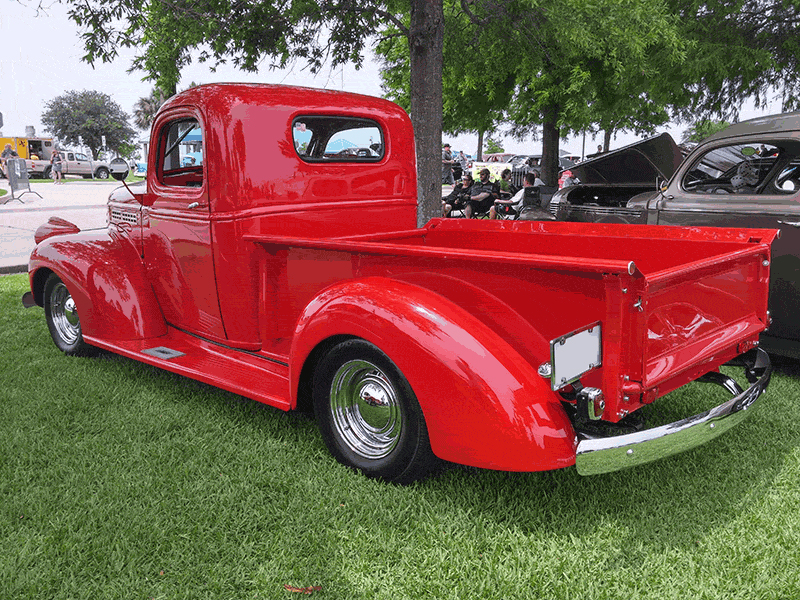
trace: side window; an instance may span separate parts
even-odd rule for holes
[[[75,156],[74,153],[68,153],[67,156],[67,160],[69,161],[73,161],[75,160]]]
[[[329,116],[309,115],[296,118],[292,124],[292,131],[295,150],[302,159],[309,162],[373,162],[381,160],[385,152],[383,132],[378,123],[369,119]]]
[[[697,193],[728,194],[769,194],[792,193],[779,186],[779,179],[791,179],[790,173],[786,173],[786,168],[792,163],[793,153],[771,144],[744,143],[717,147],[702,155],[685,175],[682,184],[683,189]]]
[[[161,168],[158,173],[159,180],[163,185],[175,187],[201,187],[203,180],[203,134],[202,127],[195,118],[183,118],[168,123],[162,128],[159,137],[159,163]]]

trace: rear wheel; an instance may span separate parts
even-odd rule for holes
[[[50,179],[52,175],[52,168],[49,166],[47,166],[42,173],[42,178],[45,179]]]
[[[95,173],[95,177],[99,179],[108,179],[109,175],[109,171],[106,167],[101,167],[97,169]]]
[[[375,346],[363,340],[353,339],[337,345],[322,359],[314,375],[313,396],[316,419],[326,445],[337,460],[371,477],[402,483],[409,483],[427,475],[437,463],[431,450],[423,414],[408,382],[393,362]]]
[[[44,305],[47,324],[55,345],[66,354],[84,356],[96,353],[97,349],[87,344],[83,339],[81,327],[76,305],[69,290],[57,275],[51,274],[46,281],[44,291]]]

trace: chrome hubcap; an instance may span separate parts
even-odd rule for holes
[[[397,445],[402,426],[402,417],[396,390],[388,378],[376,365],[364,360],[355,360],[346,363],[339,368],[332,381],[330,399],[334,428],[352,451],[367,459],[379,459],[388,455]]]
[[[59,282],[52,290],[50,300],[52,321],[59,335],[64,342],[69,345],[76,343],[80,335],[80,324],[75,303],[68,290],[64,284]]]

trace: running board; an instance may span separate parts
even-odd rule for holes
[[[91,336],[84,335],[86,343],[168,371],[188,377],[284,410],[291,410],[288,363],[264,354],[240,350],[220,345],[171,328],[166,335],[142,340],[106,340]]]

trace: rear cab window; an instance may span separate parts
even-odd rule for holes
[[[295,150],[300,158],[307,162],[378,162],[385,156],[384,134],[378,123],[370,119],[322,115],[307,115],[295,118],[292,124],[292,131]]]

